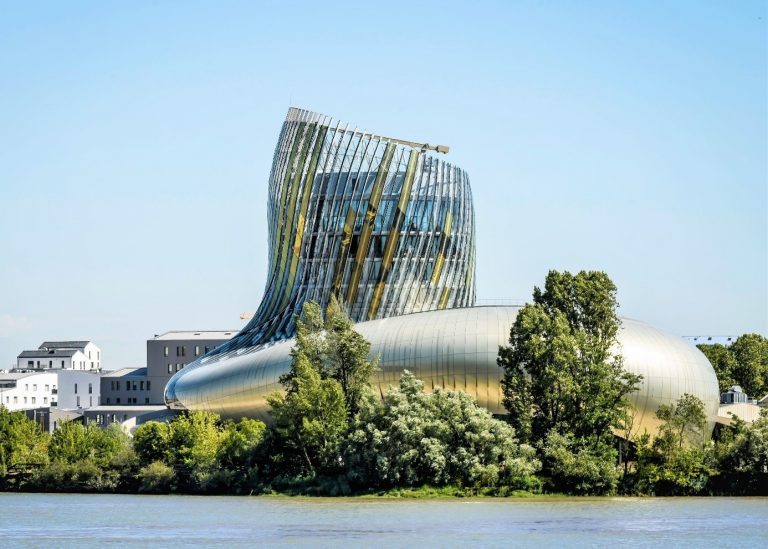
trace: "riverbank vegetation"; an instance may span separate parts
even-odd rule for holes
[[[510,332],[509,346],[501,347],[498,362],[504,373],[502,388],[508,415],[497,419],[464,393],[439,389],[425,394],[422,382],[407,370],[384,396],[375,394],[369,381],[378,364],[370,359],[370,344],[360,335],[335,299],[324,312],[315,303],[306,303],[297,322],[297,337],[290,371],[281,380],[285,390],[270,397],[273,418],[269,426],[255,419],[225,420],[206,412],[181,413],[169,423],[147,422],[128,437],[116,424],[107,429],[66,422],[51,436],[23,414],[0,409],[0,490],[154,493],[369,495],[392,497],[503,496],[548,493],[590,495],[723,495],[768,494],[768,414],[750,425],[738,420],[710,435],[702,402],[691,394],[657,411],[659,432],[634,434],[629,399],[642,379],[623,370],[621,357],[612,353],[619,328],[615,286],[603,272],[549,273],[543,289],[535,288],[532,302],[521,309]]]

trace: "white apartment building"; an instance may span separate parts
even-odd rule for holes
[[[31,373],[0,373],[0,403],[10,411],[14,411],[54,406],[57,402],[58,382],[57,372],[33,372]]]
[[[98,372],[69,370],[62,370],[56,373],[58,377],[58,393],[56,401],[58,409],[77,410],[83,410],[99,405],[101,384],[101,377]]]
[[[22,371],[62,369],[66,370],[101,371],[101,362],[100,349],[92,341],[45,341],[36,350],[24,350],[17,357],[17,370]]]

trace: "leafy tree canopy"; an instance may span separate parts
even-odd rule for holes
[[[754,398],[761,398],[768,393],[768,339],[758,334],[751,333],[742,335],[731,345],[727,347],[720,344],[701,344],[697,346],[705,355],[712,365],[717,375],[721,392],[725,392],[733,385],[740,385],[746,394]]]

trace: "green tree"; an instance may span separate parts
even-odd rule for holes
[[[733,371],[733,376],[748,395],[760,399],[768,393],[768,339],[758,334],[751,333],[740,336],[730,347],[735,359],[736,365]]]
[[[10,471],[28,471],[45,465],[49,462],[47,453],[50,440],[49,435],[43,431],[39,424],[27,418],[23,412],[11,412],[0,404],[0,479],[6,477]]]
[[[170,432],[168,442],[170,465],[174,467],[179,484],[182,489],[197,490],[204,486],[208,478],[215,469],[217,457],[222,438],[222,434],[219,424],[219,415],[210,412],[194,411],[181,414],[175,418],[169,425]]]
[[[141,465],[146,466],[157,461],[174,462],[169,456],[172,450],[170,446],[170,442],[171,428],[169,423],[153,421],[149,421],[137,427],[133,435],[133,446],[138,456]]]
[[[727,495],[737,494],[752,495],[768,495],[768,410],[763,409],[759,418],[750,425],[735,416],[731,426],[722,430],[714,450],[714,461],[719,474],[712,480],[715,493]]]
[[[589,475],[569,478],[569,461],[587,459],[615,464],[617,458],[613,433],[623,431],[631,417],[628,395],[636,390],[641,378],[624,370],[617,339],[620,323],[617,312],[616,287],[605,273],[593,271],[577,273],[550,271],[546,278],[544,289],[534,288],[533,302],[522,307],[510,331],[509,346],[500,347],[498,363],[504,370],[502,385],[505,406],[509,413],[508,419],[523,440],[537,443],[547,472],[558,487],[578,487],[578,492],[588,492]],[[616,476],[612,476],[608,485],[593,485],[595,492],[609,492],[614,489]]]
[[[705,487],[711,473],[708,463],[707,440],[706,428],[707,424],[703,403],[698,397],[685,393],[675,404],[659,406],[656,415],[661,422],[657,436],[652,438],[646,433],[637,439],[636,487],[638,491],[660,495],[690,495],[698,493]]]
[[[726,392],[732,385],[739,385],[745,393],[754,398],[761,398],[768,393],[768,339],[758,334],[751,333],[742,335],[731,345],[727,347],[720,344],[702,344],[698,346],[712,364],[717,376],[721,392]]]
[[[422,382],[407,371],[401,376],[399,388],[388,391],[381,403],[366,401],[347,440],[345,453],[351,480],[361,486],[414,486],[425,484],[438,486],[453,485],[478,488],[503,486],[512,489],[537,489],[538,483],[534,476],[539,466],[533,448],[518,443],[513,429],[507,424],[493,418],[488,411],[478,406],[468,394],[437,389],[433,394],[424,394]]]
[[[302,456],[307,472],[313,475],[335,469],[339,466],[339,450],[342,439],[347,427],[347,415],[343,392],[338,381],[334,379],[322,379],[319,371],[299,349],[292,360],[292,372],[286,394],[274,393],[268,397],[274,424],[272,429],[285,449],[296,452]]]
[[[217,463],[220,468],[239,471],[244,471],[255,465],[254,460],[256,450],[263,440],[267,426],[261,421],[247,418],[243,418],[236,422],[229,421],[224,424],[224,429],[217,456]]]
[[[734,373],[737,367],[736,360],[730,348],[719,344],[701,344],[696,346],[707,357],[715,372],[718,380],[720,393],[725,392],[732,386],[737,384],[734,377]]]
[[[318,303],[310,301],[304,303],[301,313],[297,319],[296,346],[292,349],[291,354],[294,360],[300,355],[304,357],[320,375],[322,379],[332,378],[339,382],[343,393],[348,414],[350,419],[357,413],[361,400],[370,389],[370,377],[376,366],[377,360],[369,361],[370,343],[354,330],[352,322],[333,294],[328,304],[324,318]],[[295,373],[293,369],[281,377],[281,382],[289,393],[294,389],[291,380]]]
[[[370,389],[370,379],[378,360],[369,360],[371,345],[365,338],[353,329],[353,324],[346,313],[339,304],[336,298],[333,294],[327,308],[325,317],[326,345],[325,367],[331,377],[339,382],[344,396],[349,418],[353,417],[359,410],[361,400]]]
[[[78,422],[72,421],[65,421],[60,424],[58,429],[53,434],[49,451],[51,461],[59,461],[71,464],[80,461],[88,460],[99,466],[108,466],[111,461],[128,443],[128,438],[116,424],[105,430],[93,425],[85,426]]]

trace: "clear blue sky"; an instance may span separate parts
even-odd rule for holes
[[[1,2],[0,12],[0,367],[10,366],[19,351],[56,338],[92,339],[102,347],[107,369],[145,364],[145,339],[171,329],[240,329],[239,312],[256,309],[264,287],[266,267],[266,183],[281,122],[290,104],[316,110],[383,134],[450,145],[450,159],[468,171],[473,185],[478,230],[477,297],[527,299],[549,269],[604,269],[618,284],[622,315],[644,320],[675,335],[767,332],[766,2],[757,1],[596,2],[510,1],[498,2],[171,2]]]

